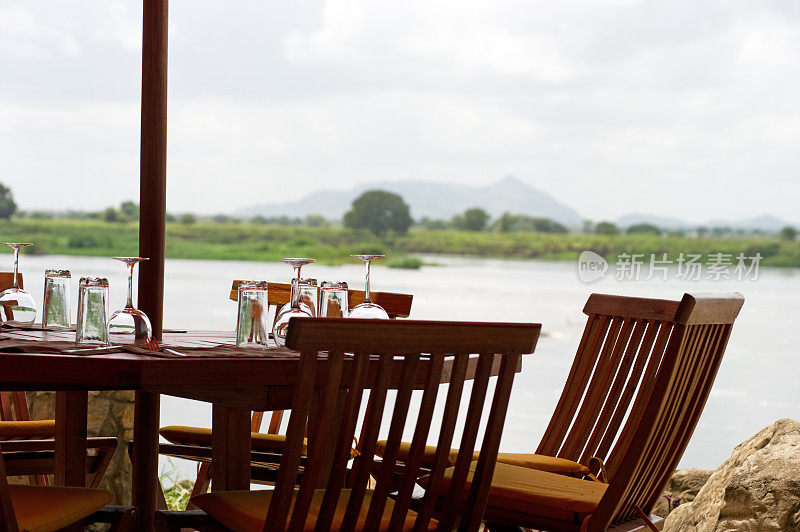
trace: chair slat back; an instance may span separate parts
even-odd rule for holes
[[[416,479],[421,475],[422,454],[434,427],[438,430],[437,451],[424,495],[414,519],[415,530],[427,530],[432,518],[438,519],[438,530],[453,530],[459,513],[467,509],[466,517],[459,522],[461,530],[478,530],[485,505],[514,376],[522,354],[533,352],[541,326],[535,324],[511,324],[300,318],[291,321],[286,345],[301,352],[300,368],[281,463],[264,530],[304,530],[313,498],[322,497],[315,530],[329,530],[342,497],[348,497],[340,529],[352,530],[358,522],[363,530],[376,530],[391,503],[390,530],[408,522],[412,493]],[[447,455],[457,430],[463,398],[467,406],[450,493],[445,493],[442,480],[448,466]],[[410,455],[398,478],[396,459],[404,432],[412,432]],[[294,506],[291,502],[302,458],[302,443],[308,425],[308,451]],[[479,448],[482,452],[464,505],[460,496],[465,494],[473,450]],[[383,460],[376,459],[375,452],[382,426],[389,429]],[[498,358],[501,364],[494,389],[490,394],[489,377]],[[442,395],[446,399],[440,421],[434,422],[434,408]],[[354,436],[359,435],[358,455],[347,470]],[[421,394],[417,415],[409,416],[413,396]],[[465,383],[472,378],[470,396],[465,395]],[[368,478],[375,478],[374,488],[367,492]],[[484,405],[490,399],[491,405],[486,416]],[[389,492],[397,492],[389,503]],[[483,441],[477,437],[483,427]]]
[[[410,315],[413,298],[411,294],[371,291],[371,301],[383,307],[391,318],[406,318]],[[270,306],[282,306],[290,301],[291,287],[289,283],[278,283],[268,282],[268,301]],[[364,301],[364,291],[349,289],[349,307],[352,308]],[[230,293],[230,299],[238,302],[238,287],[240,280],[234,280]]]
[[[539,454],[562,457],[587,465],[591,456],[606,461],[614,441],[626,435],[622,425],[626,418],[638,418],[652,389],[655,373],[664,354],[673,326],[672,321],[678,308],[678,301],[592,294],[585,305],[584,312],[588,318],[577,352],[563,391],[550,422],[537,450]]]
[[[611,524],[623,522],[636,518],[638,511],[650,512],[685,450],[704,407],[722,359],[735,320],[744,301],[740,294],[720,295],[692,295],[686,294],[676,310],[669,339],[643,404],[637,414],[629,416],[621,437],[609,454],[607,468],[610,484],[596,512],[590,517],[588,530],[603,530]]]

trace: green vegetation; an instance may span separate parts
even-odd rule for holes
[[[614,224],[610,222],[606,221],[601,221],[594,226],[594,233],[601,235],[616,235],[620,233],[618,227]]]
[[[159,481],[161,485],[167,505],[169,510],[178,511],[182,511],[186,509],[195,483],[190,480],[178,478],[179,472],[177,467],[170,458],[169,463],[169,471],[165,466],[161,471],[159,475]]]
[[[791,226],[787,226],[782,228],[779,234],[779,239],[786,241],[793,241],[797,239],[798,233],[797,229]]]
[[[392,234],[379,238],[367,230],[355,230],[332,226],[309,227],[303,226],[266,225],[243,221],[232,223],[213,223],[203,219],[192,223],[171,222],[167,224],[167,256],[171,258],[272,261],[288,256],[310,256],[327,263],[351,262],[351,253],[386,253],[392,261],[409,254],[437,253],[514,258],[528,258],[552,260],[576,260],[582,250],[592,250],[612,261],[620,254],[655,254],[667,253],[674,261],[680,253],[702,255],[704,259],[714,253],[731,254],[734,262],[741,252],[750,257],[759,252],[763,258],[762,266],[800,267],[800,241],[768,237],[698,237],[644,233],[610,235],[575,233],[518,232],[437,230],[418,227],[401,236]],[[81,219],[39,219],[30,217],[0,221],[0,241],[26,240],[36,243],[25,253],[38,253],[107,256],[136,254],[138,247],[138,227],[136,222],[109,222]]]
[[[391,232],[398,235],[406,234],[413,222],[409,207],[398,194],[380,190],[371,190],[364,193],[352,202],[351,210],[344,215],[344,226],[353,229],[367,229],[377,236],[384,235]]]
[[[0,219],[4,219],[8,220],[17,211],[17,207],[10,189],[4,185],[0,183]]]
[[[629,234],[647,234],[660,235],[661,231],[658,227],[652,224],[646,223],[638,223],[640,224],[635,224],[628,227],[626,232]]]
[[[387,265],[389,268],[408,269],[418,270],[422,267],[423,261],[416,257],[408,256],[403,256],[398,258],[392,259],[388,261]]]
[[[491,216],[486,211],[480,208],[469,208],[461,215],[455,216],[452,220],[452,225],[457,229],[469,231],[485,231]]]
[[[532,217],[524,215],[513,214],[506,212],[494,223],[493,228],[503,233],[520,232],[554,233],[565,234],[569,231],[565,226],[551,219],[538,217]]]

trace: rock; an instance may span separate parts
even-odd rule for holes
[[[680,499],[680,504],[686,504],[694,500],[697,494],[714,471],[691,468],[688,469],[676,470],[665,488],[662,496],[656,504],[652,511],[653,514],[663,517],[668,516],[668,500],[663,496],[667,496],[675,500]]]
[[[785,419],[778,421],[764,429],[750,439],[736,447],[731,457],[714,472],[692,502],[688,504],[683,504],[671,512],[665,523],[664,531],[718,532],[751,531],[777,531],[800,530],[800,422]]]

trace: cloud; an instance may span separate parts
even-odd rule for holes
[[[795,3],[610,1],[529,2],[520,0],[410,0],[406,2],[342,0],[287,2],[244,0],[234,9],[216,2],[173,3],[170,18],[169,185],[170,209],[227,212],[252,203],[295,199],[317,188],[345,188],[368,181],[418,179],[483,184],[512,173],[549,192],[590,218],[613,218],[630,211],[652,210],[690,219],[746,217],[769,212],[791,220],[797,218],[800,121],[800,11]],[[0,4],[0,178],[17,192],[23,208],[49,207],[56,202],[87,208],[98,202],[79,191],[102,177],[108,204],[135,197],[138,153],[140,2],[133,0],[88,0],[82,10],[43,0]],[[58,199],[36,193],[48,182],[64,188]]]
[[[47,24],[22,4],[6,4],[0,6],[0,57],[8,57],[27,60],[35,60],[51,56],[74,56],[80,53],[81,48],[77,40],[67,31],[62,28],[54,27]]]

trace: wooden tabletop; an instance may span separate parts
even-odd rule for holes
[[[0,387],[5,390],[83,390],[122,389],[139,390],[223,404],[228,406],[253,410],[267,410],[288,408],[288,391],[295,379],[300,353],[289,349],[274,347],[264,350],[242,349],[236,350],[233,332],[210,331],[164,332],[162,347],[177,350],[195,348],[207,350],[202,356],[174,357],[123,352],[89,355],[36,353],[37,342],[61,342],[74,340],[74,332],[29,329],[0,330],[0,350],[5,340],[14,341],[31,340],[31,349],[23,353],[0,352],[0,364],[4,368],[0,380]],[[132,344],[134,339],[121,335],[113,335],[112,344]],[[442,379],[446,381],[449,368],[445,367]],[[219,348],[219,356],[215,356],[214,348]],[[421,377],[419,386],[425,385]],[[469,374],[475,369],[470,365]]]

